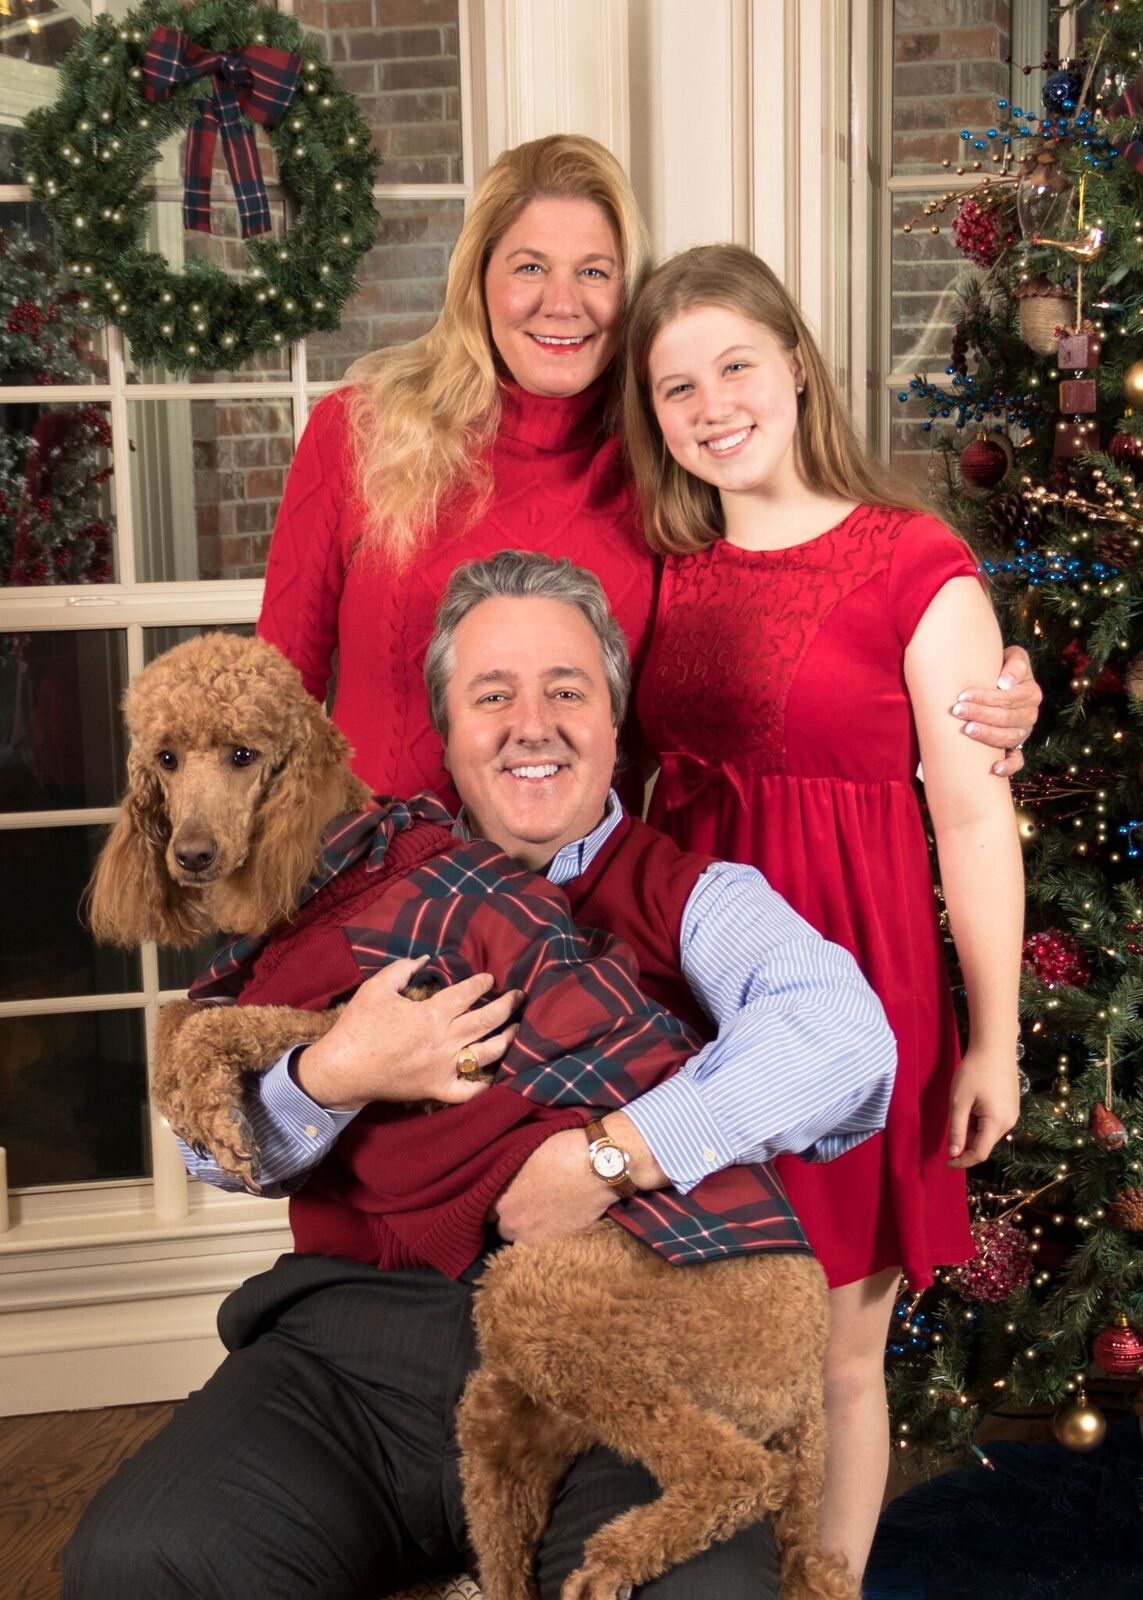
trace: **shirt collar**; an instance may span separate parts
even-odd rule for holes
[[[562,847],[545,869],[543,875],[553,882],[562,885],[585,872],[614,830],[623,819],[624,809],[615,790],[611,789],[608,794],[604,817],[587,835]],[[455,837],[468,842],[473,836],[467,818],[466,809],[462,807],[452,830]]]

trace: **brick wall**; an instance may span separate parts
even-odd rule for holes
[[[932,196],[944,189],[942,161],[965,164],[988,154],[961,145],[960,130],[982,131],[995,124],[998,99],[1008,95],[1010,70],[1004,59],[1009,51],[1010,0],[894,0],[892,159],[894,173],[933,173]],[[910,236],[902,236],[901,224],[918,216],[928,194],[894,196],[892,211],[893,234],[891,363],[896,372],[928,371],[935,379],[945,372],[955,317],[954,280],[972,267],[955,249],[950,231],[951,211],[939,218],[940,234],[930,235],[928,220],[917,223]],[[932,448],[942,425],[938,418],[930,435],[920,430],[926,415],[914,402],[907,409],[894,399],[890,443],[893,460],[926,481],[932,460]],[[1038,76],[1029,93],[1038,92]]]

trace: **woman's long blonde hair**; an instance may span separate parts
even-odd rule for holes
[[[477,515],[490,493],[491,479],[481,453],[494,435],[500,414],[497,366],[484,299],[484,273],[491,251],[527,205],[538,197],[591,200],[603,211],[617,235],[623,264],[625,305],[630,306],[651,262],[647,234],[633,191],[617,160],[599,143],[584,136],[552,135],[504,151],[478,185],[450,260],[443,309],[428,333],[403,346],[377,351],[354,363],[346,377],[355,387],[350,409],[356,486],[366,517],[360,549],[382,555],[395,567],[405,566],[431,531],[443,504],[455,492],[470,496],[470,515]]]
[[[685,311],[713,305],[729,309],[770,330],[787,350],[799,352],[806,376],[799,403],[798,466],[804,481],[815,491],[844,499],[921,511],[929,509],[922,496],[890,469],[870,460],[862,449],[813,338],[793,301],[771,269],[751,252],[734,244],[696,247],[671,258],[649,275],[628,317],[623,413],[625,440],[639,494],[648,544],[658,553],[687,553],[707,547],[723,534],[724,524],[718,490],[693,476],[671,457],[654,414],[647,380],[650,349],[661,328]]]

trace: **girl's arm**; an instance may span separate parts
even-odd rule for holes
[[[992,609],[976,578],[960,577],[947,581],[927,607],[905,651],[904,669],[920,746],[924,786],[936,837],[941,877],[952,932],[968,994],[969,1044],[953,1084],[950,1110],[949,1165],[965,1168],[985,1159],[998,1139],[1014,1125],[1020,1110],[1017,1065],[1019,965],[1023,918],[1023,877],[1020,847],[1008,784],[994,781],[989,749],[973,743],[948,713],[964,683],[995,679],[1001,664],[1001,637]]]

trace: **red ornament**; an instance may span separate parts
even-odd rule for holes
[[[1026,1237],[1020,1229],[1002,1221],[989,1221],[976,1224],[973,1229],[978,1254],[971,1262],[949,1269],[949,1283],[966,1301],[999,1305],[1030,1280],[1033,1270],[1033,1258]]]
[[[1006,474],[1012,462],[1012,448],[998,436],[982,435],[968,444],[959,457],[959,468],[962,477],[969,487],[987,490],[999,484]]]
[[[1074,936],[1057,929],[1031,934],[1022,943],[1023,966],[1049,988],[1061,985],[1084,988],[1090,976],[1090,969],[1083,946]]]
[[[1108,453],[1117,465],[1133,470],[1143,463],[1143,435],[1130,433],[1120,429],[1112,436],[1108,446]]]
[[[1099,353],[1100,343],[1099,336],[1093,331],[1082,331],[1064,335],[1058,343],[1056,366],[1062,370],[1074,370],[1093,369],[1099,366]]]
[[[1096,1101],[1092,1108],[1089,1121],[1089,1129],[1096,1144],[1107,1153],[1123,1148],[1128,1141],[1127,1131],[1121,1119],[1100,1102]]]
[[[1089,692],[1093,698],[1099,698],[1124,694],[1125,682],[1121,673],[1110,665],[1104,667],[1089,686]],[[1079,680],[1086,674],[1091,665],[1091,657],[1083,648],[1078,638],[1073,638],[1060,654],[1070,669],[1074,680]]]
[[[1015,235],[1009,231],[1002,236],[996,205],[982,204],[976,197],[968,196],[958,206],[952,224],[952,231],[957,248],[967,257],[987,269],[995,263],[1003,249],[1015,242]]]
[[[1126,1315],[1119,1313],[1114,1324],[1104,1329],[1096,1338],[1093,1344],[1093,1358],[1107,1375],[1114,1377],[1125,1377],[1137,1373],[1143,1365],[1143,1340],[1129,1324]]]

